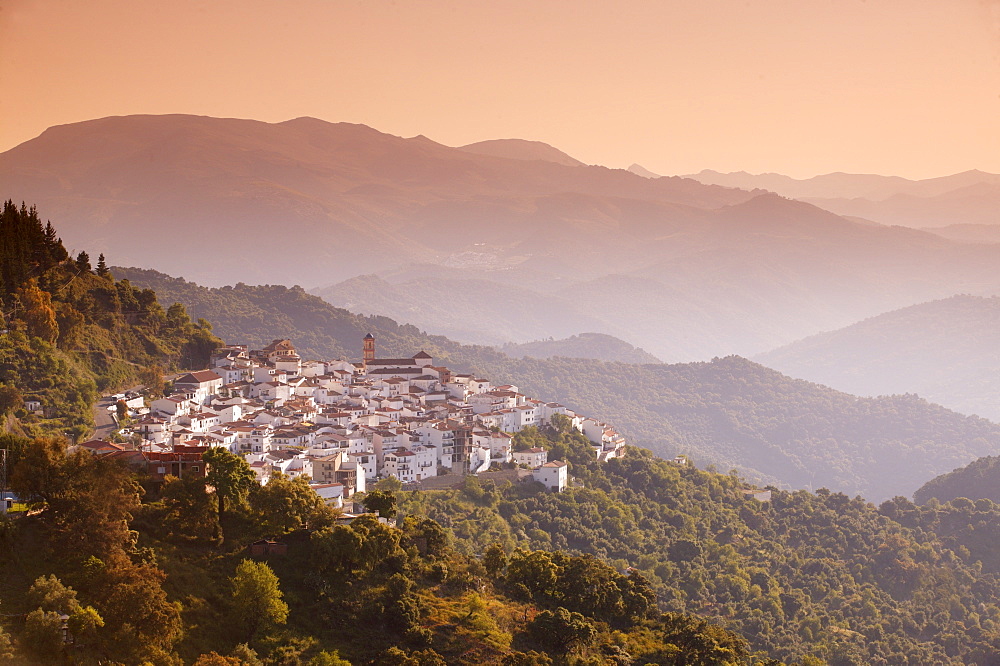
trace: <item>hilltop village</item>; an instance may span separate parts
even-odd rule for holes
[[[552,491],[562,491],[568,482],[566,462],[547,459],[546,449],[514,450],[514,434],[530,426],[547,426],[555,419],[580,431],[591,441],[597,459],[603,461],[622,455],[625,439],[605,423],[575,413],[562,405],[525,396],[513,385],[493,386],[490,381],[435,365],[433,357],[422,350],[410,358],[376,358],[376,339],[370,334],[363,339],[363,361],[302,361],[290,339],[276,339],[261,350],[250,350],[244,345],[231,345],[215,350],[209,368],[175,377],[171,393],[146,405],[141,396],[121,396],[130,416],[125,434],[131,435],[135,448],[99,441],[86,442],[80,446],[145,467],[152,479],[206,473],[200,455],[211,447],[223,447],[245,457],[263,485],[275,471],[293,478],[304,476],[328,503],[339,505],[377,479],[395,477],[407,487],[444,487],[465,477],[503,469],[516,480],[530,477]]]

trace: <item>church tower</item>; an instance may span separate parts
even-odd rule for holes
[[[370,332],[364,337],[363,344],[363,360],[365,365],[375,360],[375,338]]]

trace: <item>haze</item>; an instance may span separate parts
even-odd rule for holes
[[[545,141],[584,161],[623,168],[636,161],[657,173],[672,174],[702,170],[776,172],[802,177],[834,171],[885,173],[921,179],[975,168],[1000,173],[1000,3],[978,0],[833,2],[782,0],[743,2],[605,2],[306,2],[209,2],[140,3],[108,0],[82,3],[17,0],[0,8],[0,77],[6,92],[0,104],[0,151],[30,139],[50,126],[104,116],[143,113],[187,113],[278,121],[300,116],[363,123],[403,137],[422,133],[450,146],[509,136]]]

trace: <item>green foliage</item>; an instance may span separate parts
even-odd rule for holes
[[[233,613],[245,630],[247,642],[252,641],[259,631],[287,622],[288,606],[282,599],[283,595],[280,589],[278,578],[266,563],[243,560],[239,565],[231,581],[232,587],[232,605]]]
[[[105,265],[103,276],[90,273],[89,257],[84,253],[71,261],[50,223],[43,226],[35,210],[7,202],[0,213],[0,309],[4,314],[6,334],[0,336],[0,387],[16,387],[23,398],[38,399],[42,405],[41,415],[18,414],[23,429],[34,435],[71,431],[74,437],[84,436],[93,420],[91,409],[99,390],[119,389],[135,382],[138,368],[158,366],[162,368],[204,367],[212,349],[221,343],[207,325],[188,321],[169,325],[153,291],[134,288],[127,280],[115,281]],[[10,412],[9,399],[1,408]]]
[[[926,504],[932,497],[942,502],[946,502],[962,497],[973,499],[987,499],[1000,503],[1000,456],[985,456],[974,461],[965,466],[934,478],[923,485],[913,495],[915,501],[920,504]]]
[[[239,507],[243,506],[251,490],[258,486],[255,475],[244,458],[221,447],[214,447],[203,453],[202,459],[207,466],[206,483],[213,487],[218,503],[218,512],[220,519],[226,511],[227,505]]]
[[[529,642],[539,647],[544,651],[563,657],[573,650],[585,647],[595,639],[597,631],[593,623],[580,613],[569,611],[565,608],[559,607],[552,611],[546,610],[539,613],[525,626],[525,633]]]
[[[163,511],[157,516],[173,539],[205,544],[217,543],[221,536],[217,504],[208,492],[205,479],[190,475],[180,478],[167,476],[160,490]]]
[[[364,505],[367,510],[376,512],[382,517],[387,518],[391,518],[395,516],[397,511],[397,499],[394,493],[376,489],[365,494],[364,499]]]
[[[250,495],[250,508],[255,512],[257,520],[265,535],[280,535],[290,531],[304,527],[317,510],[322,501],[304,477],[291,479],[279,472],[272,474],[265,486],[255,486]]]
[[[24,634],[26,646],[38,657],[44,659],[52,659],[62,651],[64,645],[63,634],[63,621],[59,612],[45,611],[39,608],[31,612],[26,616]]]
[[[772,491],[772,502],[760,502],[743,494],[745,483],[735,476],[715,474],[658,460],[647,451],[630,448],[625,458],[575,467],[574,475],[584,484],[562,493],[540,493],[525,485],[500,487],[495,513],[471,502],[462,490],[402,494],[400,514],[432,518],[450,527],[456,549],[483,554],[484,570],[502,573],[500,590],[550,609],[560,606],[611,623],[640,621],[619,616],[622,570],[637,577],[638,598],[653,601],[647,591],[656,591],[661,611],[701,616],[750,642],[739,654],[760,650],[791,662],[816,654],[832,662],[860,651],[865,663],[980,663],[1000,637],[1000,589],[990,571],[1000,564],[992,546],[1000,536],[990,525],[1000,524],[997,506],[985,500],[919,507],[900,498],[877,509],[863,500],[824,490],[813,493]],[[667,645],[648,650],[639,643],[626,649],[640,663],[682,663]],[[710,647],[712,630],[693,628]],[[570,573],[576,578],[572,584],[562,582]],[[572,561],[589,554],[597,559]]]

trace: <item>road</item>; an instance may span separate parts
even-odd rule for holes
[[[91,438],[93,439],[108,440],[113,431],[116,429],[117,425],[113,417],[113,411],[108,408],[114,407],[116,400],[110,395],[104,395],[93,405],[93,410],[95,430]],[[140,392],[146,388],[142,385],[137,385],[122,392]]]
[[[115,403],[114,399],[110,396],[102,396],[94,405],[93,409],[95,429],[92,439],[96,439],[107,440],[115,429],[116,425],[109,407],[112,407]]]

